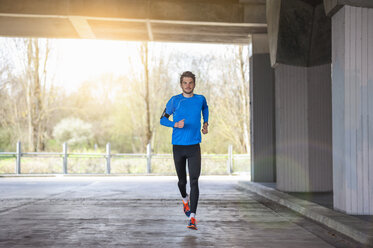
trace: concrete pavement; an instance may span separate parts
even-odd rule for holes
[[[358,243],[313,222],[287,209],[249,191],[241,190],[237,185],[238,177],[200,177],[200,201],[197,212],[198,231],[186,229],[187,220],[183,212],[175,177],[154,177],[150,176],[138,177],[129,176],[125,177],[57,177],[35,178],[0,178],[0,247],[168,247],[306,247],[359,247]]]
[[[239,181],[240,186],[252,192],[254,192],[272,201],[282,205],[328,227],[349,237],[369,247],[373,247],[373,222],[369,216],[358,216],[348,215],[339,211],[334,210],[333,205],[333,197],[332,192],[326,195],[322,195],[316,200],[306,200],[312,193],[304,194],[306,193],[287,193],[279,191],[274,188],[274,184],[270,183],[257,183],[246,181]]]

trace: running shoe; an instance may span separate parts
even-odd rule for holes
[[[186,216],[189,217],[191,212],[190,213],[189,203],[189,199],[187,203],[184,203],[184,201],[182,201],[183,203],[183,210]]]
[[[190,217],[189,225],[187,227],[194,230],[198,230],[197,226],[196,225],[197,222],[195,218],[193,216],[191,219]]]

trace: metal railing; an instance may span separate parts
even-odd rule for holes
[[[147,146],[147,150],[146,154],[138,153],[140,154],[130,153],[119,153],[111,154],[111,146],[109,142],[106,146],[106,153],[68,153],[68,147],[67,143],[63,143],[63,148],[61,153],[55,152],[22,152],[21,142],[17,142],[17,147],[16,152],[0,152],[0,157],[16,157],[15,174],[22,174],[21,161],[21,157],[31,157],[54,158],[62,158],[62,174],[76,174],[74,173],[69,173],[68,168],[68,158],[104,158],[106,162],[105,174],[112,174],[112,168],[111,163],[113,158],[141,158],[146,159],[146,174],[152,174],[152,158],[163,159],[172,159],[172,154],[153,154],[151,151],[151,147],[149,143]],[[233,165],[235,159],[249,159],[249,154],[233,154],[233,149],[232,145],[228,145],[228,154],[220,154],[202,155],[202,159],[222,159],[226,160],[226,174],[233,174]]]

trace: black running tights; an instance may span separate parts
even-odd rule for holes
[[[186,161],[188,158],[188,166],[190,182],[190,205],[191,213],[196,213],[198,203],[199,195],[198,179],[199,179],[201,168],[201,155],[199,143],[195,145],[173,145],[173,154],[175,166],[178,178],[178,186],[181,194],[184,199],[187,195],[186,190],[187,179],[186,172]]]

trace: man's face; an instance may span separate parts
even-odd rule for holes
[[[194,87],[195,89],[195,84],[192,78],[190,77],[183,77],[181,84],[181,87],[184,93],[189,94],[193,93]]]

